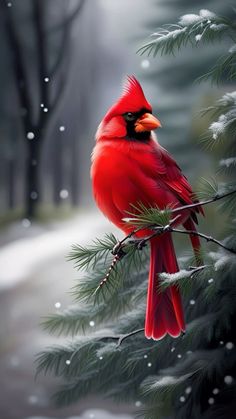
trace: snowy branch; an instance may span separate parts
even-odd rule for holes
[[[227,251],[236,254],[235,250],[226,246],[221,242],[215,239],[211,236],[192,230],[181,230],[171,226],[176,222],[179,215],[178,215],[168,222],[170,223],[163,226],[156,225],[153,223],[148,225],[144,225],[137,228],[132,231],[127,235],[113,247],[112,254],[114,255],[114,259],[109,267],[106,275],[95,290],[94,294],[107,283],[112,272],[115,269],[116,265],[126,254],[125,247],[131,244],[135,246],[137,250],[142,250],[151,239],[155,237],[159,236],[167,232],[171,233],[175,233],[188,235],[193,236],[197,236],[205,240],[216,244]],[[206,205],[236,193],[236,190],[233,190],[220,195],[216,194],[214,197],[191,204],[172,209],[170,211],[171,214],[188,209],[194,208]],[[137,232],[148,229],[153,230],[153,233],[147,237],[139,239],[130,240]],[[131,220],[135,221],[135,218],[131,219],[128,220]]]
[[[125,334],[110,336],[105,336],[100,340],[116,340],[117,342],[117,343],[116,347],[119,348],[124,340],[125,340],[130,337],[139,333],[144,332],[144,328],[139,328],[141,329],[138,329],[129,333]]]

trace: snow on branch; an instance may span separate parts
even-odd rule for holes
[[[177,24],[173,25],[167,25],[151,35],[152,39],[138,49],[138,53],[142,54],[146,53],[150,55],[156,56],[159,51],[162,54],[169,54],[173,53],[189,43],[192,46],[196,46],[201,41],[213,42],[219,40],[223,33],[230,35],[232,28],[232,24],[228,19],[221,17],[206,9],[202,9],[198,14],[187,14],[182,16]]]

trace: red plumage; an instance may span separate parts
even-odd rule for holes
[[[127,234],[135,226],[129,226],[122,220],[127,217],[127,212],[134,212],[133,206],[141,202],[146,206],[155,207],[162,209],[168,206],[179,207],[193,202],[193,192],[187,180],[174,160],[166,150],[160,146],[151,132],[151,127],[156,128],[161,124],[151,115],[152,109],[145,97],[139,82],[132,76],[128,80],[121,98],[111,108],[107,113],[98,128],[96,136],[96,145],[93,151],[91,173],[94,196],[98,206],[105,215],[117,226]],[[176,338],[185,329],[185,325],[180,293],[176,287],[172,286],[161,294],[158,290],[158,272],[174,273],[178,271],[178,266],[170,232],[151,240],[151,253],[145,329],[145,334],[147,338],[159,339],[168,334]],[[185,210],[179,213],[178,224],[183,224],[187,228],[195,229],[196,212],[203,211],[198,207],[191,211]],[[199,249],[200,245],[198,237],[191,237],[192,244],[195,252]],[[136,235],[140,237],[148,233],[142,231]]]

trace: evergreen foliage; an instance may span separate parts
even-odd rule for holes
[[[75,263],[75,267],[85,272],[72,291],[76,304],[66,310],[48,317],[43,324],[50,333],[71,335],[71,342],[53,346],[38,355],[38,372],[52,373],[62,378],[64,383],[55,396],[56,402],[64,405],[78,400],[91,393],[99,393],[117,400],[138,401],[140,415],[148,419],[166,418],[187,419],[219,419],[235,417],[236,379],[236,339],[234,328],[236,317],[236,257],[235,218],[230,223],[228,236],[222,242],[223,248],[214,243],[214,250],[210,250],[205,243],[204,266],[195,268],[190,257],[179,258],[180,272],[176,274],[162,274],[161,291],[174,283],[180,287],[184,294],[184,301],[187,324],[187,333],[176,340],[168,336],[160,341],[146,340],[142,331],[144,321],[149,257],[147,242],[134,241],[131,235],[119,243],[114,235],[106,235],[104,239],[98,239],[89,247],[73,246],[70,257]],[[230,92],[223,95],[215,104],[202,112],[212,118],[209,129],[204,138],[204,143],[216,149],[220,156],[219,169],[222,175],[220,184],[210,181],[205,182],[200,199],[219,202],[219,223],[222,212],[227,210],[231,218],[236,198],[236,183],[231,179],[236,167],[235,133],[236,115],[236,92]],[[170,25],[157,32],[151,42],[142,47],[141,52],[147,54],[170,54],[189,44],[211,43],[225,37],[236,38],[236,26],[232,20],[220,17],[207,10],[202,10],[197,14],[183,15],[177,25]],[[134,214],[127,214],[127,222],[135,220],[137,228],[144,228],[148,225],[156,235],[171,227],[171,221],[175,215],[171,208],[161,211],[157,208],[145,208],[141,204],[134,209]],[[213,83],[221,82],[223,76],[235,81],[235,50],[231,48],[225,60],[213,66],[218,75],[211,69],[207,75]]]

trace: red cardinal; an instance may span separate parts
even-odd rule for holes
[[[91,174],[94,197],[99,208],[112,222],[127,234],[136,227],[123,222],[129,212],[134,212],[133,204],[137,206],[140,202],[146,206],[162,208],[170,207],[174,208],[193,203],[193,193],[191,187],[175,161],[165,149],[161,147],[152,133],[153,130],[161,126],[160,121],[152,115],[152,107],[146,99],[139,83],[134,76],[130,76],[127,80],[122,96],[110,109],[105,116],[99,126],[96,135],[96,143],[92,156]],[[167,334],[176,337],[186,330],[180,293],[178,289],[174,284],[161,294],[158,289],[158,273],[163,272],[174,273],[179,270],[173,245],[171,233],[166,233],[150,240],[151,253],[145,327],[145,334],[146,338],[160,339]],[[196,212],[203,211],[198,206],[191,210],[184,210],[179,213],[178,224],[183,224],[186,229],[195,230]],[[199,249],[200,245],[198,237],[190,236],[195,253]],[[138,233],[138,237],[147,236],[147,230]]]

